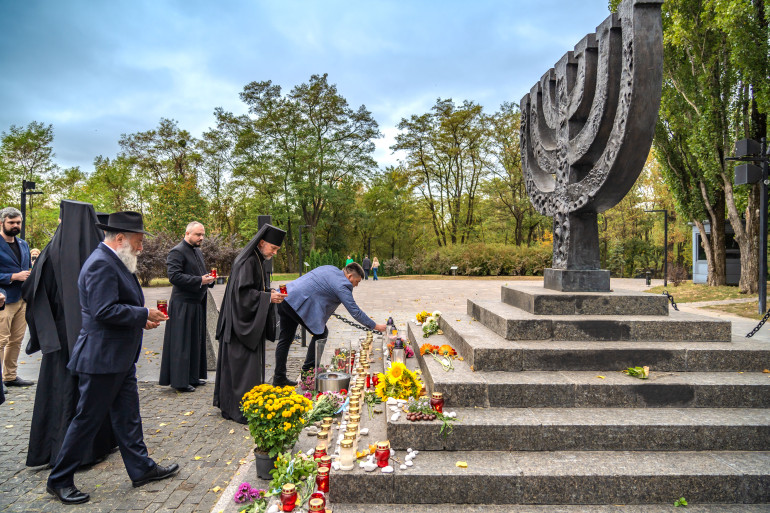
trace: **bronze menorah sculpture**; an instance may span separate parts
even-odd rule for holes
[[[527,191],[534,206],[540,213],[553,217],[553,267],[545,270],[545,288],[563,291],[610,291],[609,271],[600,269],[597,215],[615,205],[626,195],[637,179],[645,163],[653,137],[661,96],[663,57],[661,8],[662,0],[623,0],[617,11],[598,26],[595,34],[589,34],[559,60],[522,99],[521,143],[523,168]]]

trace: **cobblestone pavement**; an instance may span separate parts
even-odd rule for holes
[[[231,481],[249,480],[235,474],[247,468],[252,445],[245,426],[223,420],[211,403],[212,385],[202,387],[194,393],[184,394],[157,385],[163,331],[160,327],[145,334],[143,351],[137,369],[140,382],[140,401],[146,442],[152,457],[161,464],[180,463],[181,471],[176,477],[134,489],[126,474],[119,453],[113,453],[104,461],[76,475],[76,484],[91,495],[91,502],[65,509],[84,512],[145,511],[209,512],[221,498],[220,504],[231,501],[232,493],[224,491]],[[392,315],[401,329],[420,310],[440,310],[446,314],[465,313],[467,298],[499,299],[501,285],[513,280],[487,280],[458,279],[454,280],[395,280],[363,281],[353,294],[361,308],[380,322]],[[0,407],[0,511],[20,512],[61,511],[66,508],[46,494],[44,487],[48,469],[24,467],[35,386],[24,389],[11,389],[5,404]],[[358,339],[361,332],[333,318],[329,321],[330,339],[334,345]],[[27,379],[37,379],[40,353],[31,356],[21,355],[19,375]],[[306,351],[296,341],[290,352],[289,363],[290,376],[297,376]],[[644,290],[644,280],[612,280],[613,288]],[[170,287],[145,290],[147,305],[170,295]],[[744,334],[755,322],[733,317],[735,334]],[[212,289],[218,304],[222,300],[224,285]],[[754,339],[768,341],[770,330],[764,329]],[[274,358],[269,353],[267,375],[271,377]],[[700,314],[711,315],[709,310],[696,310]],[[350,317],[343,307],[337,313]],[[213,383],[215,375],[210,371],[208,380]],[[271,353],[275,346],[271,343],[267,349]]]

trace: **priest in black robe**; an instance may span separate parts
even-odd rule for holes
[[[77,281],[83,263],[104,238],[102,230],[98,229],[96,214],[91,204],[63,199],[60,205],[60,223],[52,239],[41,253],[22,289],[22,295],[28,306],[26,315],[30,336],[26,351],[28,355],[41,350],[42,358],[33,411],[26,465],[30,466],[53,465],[59,452],[67,427],[74,416],[79,397],[78,377],[70,373],[66,367],[80,331],[82,322]],[[117,446],[108,416],[83,456],[83,466],[99,462]]]
[[[213,405],[221,409],[222,417],[246,424],[246,419],[240,410],[242,396],[255,386],[265,382],[265,341],[269,331],[274,340],[275,309],[270,313],[271,304],[282,302],[286,296],[269,288],[269,279],[264,270],[264,262],[275,255],[283,241],[286,232],[267,223],[259,230],[234,261],[219,314],[216,336],[219,341],[219,349]],[[272,328],[267,323],[273,323]]]
[[[184,239],[168,253],[166,262],[168,277],[173,287],[168,306],[169,320],[166,322],[159,380],[159,384],[163,386],[169,385],[181,392],[194,392],[196,387],[204,385],[207,374],[206,345],[206,312],[208,288],[213,287],[216,279],[206,269],[200,246],[205,236],[205,227],[199,222],[194,221],[187,225]]]

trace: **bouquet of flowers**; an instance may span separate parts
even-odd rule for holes
[[[300,379],[299,384],[302,391],[311,391],[315,389],[315,377],[317,373],[324,372],[324,369],[319,367],[319,368],[307,370],[308,371],[301,371]]]
[[[435,360],[441,364],[443,369],[447,371],[454,369],[453,360],[455,358],[462,360],[462,358],[458,356],[456,350],[447,344],[439,346],[426,343],[420,347],[421,355],[431,354]]]
[[[294,387],[276,387],[266,384],[262,384],[255,387],[244,395],[241,402],[240,408],[247,420],[250,432],[258,451],[267,453],[271,458],[293,446],[306,422],[304,415],[312,409],[313,403],[308,399],[296,393]]]
[[[421,324],[425,322],[426,319],[430,317],[430,314],[426,311],[424,310],[417,314],[416,315],[417,322]]]
[[[435,311],[432,315],[426,318],[422,326],[423,330],[423,337],[426,338],[433,334],[437,334],[441,335],[444,333],[439,328],[438,322],[441,315],[440,311]]]
[[[349,358],[349,353],[346,349],[337,348],[334,355],[332,356],[331,363],[329,369],[333,371],[344,371],[347,362]]]
[[[239,512],[247,513],[260,511],[264,511],[265,501],[267,494],[267,490],[254,488],[247,482],[243,482],[234,495],[233,499],[236,504],[245,504],[239,510]]]
[[[377,396],[382,400],[391,397],[398,399],[419,398],[423,385],[416,373],[410,370],[402,363],[393,363],[386,373],[378,373],[378,383],[375,389]]]
[[[311,411],[305,416],[305,421],[308,423],[313,423],[326,417],[334,416],[345,402],[345,397],[343,394],[335,392],[327,392],[325,393],[320,393],[316,396],[316,400]]]
[[[404,348],[405,357],[410,358],[414,357],[414,351],[411,346],[411,345],[404,342],[403,346]],[[392,357],[393,350],[395,346],[395,343],[388,343],[387,346],[389,354],[390,359],[392,360],[393,356]]]

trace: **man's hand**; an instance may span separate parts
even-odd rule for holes
[[[5,303],[6,296],[4,294],[0,294],[0,307],[2,307]]]
[[[153,329],[157,328],[160,324],[159,322],[153,322],[149,320],[148,320],[145,325],[144,329],[147,330]]]
[[[208,285],[215,282],[216,280],[217,279],[209,274],[208,274],[201,276],[202,280],[202,286]]]
[[[157,323],[168,320],[168,316],[167,316],[160,311],[154,308],[149,308],[148,322]],[[157,327],[157,325],[153,327]]]
[[[11,276],[11,280],[14,281],[26,281],[30,274],[30,271],[26,270],[28,271],[22,271],[17,273],[13,273]]]
[[[284,301],[284,299],[289,295],[287,294],[281,294],[280,292],[276,291],[271,291],[271,302],[274,303],[280,303]]]
[[[387,324],[376,324],[375,328],[373,328],[377,331],[384,332],[387,326],[385,325]]]

